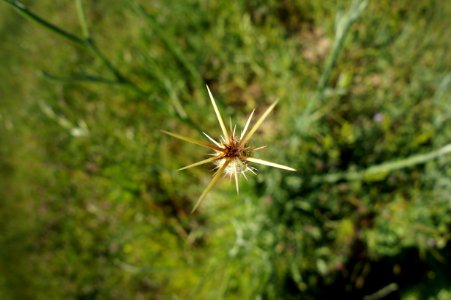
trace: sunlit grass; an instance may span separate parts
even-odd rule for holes
[[[266,3],[189,1],[62,1],[22,1],[4,0],[0,2],[1,57],[0,156],[0,299],[99,298],[284,299],[376,296],[388,291],[421,299],[449,294],[450,191],[450,57],[447,21],[451,8],[445,1],[341,1],[337,3],[310,1],[299,3],[272,1]],[[215,110],[234,119],[267,146],[261,157],[268,161],[285,162],[298,172],[267,169],[241,183],[238,197],[232,183],[210,191],[209,198],[196,215],[189,212],[211,179],[211,170],[205,166],[178,173],[178,168],[201,159],[197,146],[166,137],[161,129],[207,143],[214,142],[202,136],[202,129],[213,138],[229,134],[227,120],[220,125],[204,89],[205,82],[215,93]],[[271,116],[255,128],[244,115],[256,107],[255,118],[266,114],[276,98],[281,99]]]

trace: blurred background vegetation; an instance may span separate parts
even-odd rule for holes
[[[438,0],[318,1],[310,0],[280,1],[135,0],[101,1],[44,0],[19,2],[12,0],[1,0],[0,9],[0,299],[336,299],[451,299],[451,163],[450,158],[451,118],[451,2]],[[255,106],[258,114],[277,98],[281,101],[258,133],[259,145],[269,145],[261,157],[297,168],[297,174],[263,167],[248,182],[242,181],[239,197],[228,179],[220,183],[194,215],[188,213],[211,177],[210,165],[177,173],[177,168],[206,157],[206,151],[163,135],[160,128],[202,139],[199,128],[215,137],[220,134],[204,85],[208,83],[224,115],[241,124]]]

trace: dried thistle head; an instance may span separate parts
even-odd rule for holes
[[[223,174],[235,179],[237,194],[239,191],[239,184],[238,179],[241,174],[247,179],[246,174],[248,171],[255,174],[256,169],[249,165],[253,163],[274,167],[290,171],[297,171],[290,167],[283,165],[252,157],[253,152],[265,148],[266,146],[254,148],[248,144],[251,138],[261,125],[266,118],[276,105],[277,101],[272,104],[260,117],[254,125],[249,130],[249,128],[255,109],[251,113],[240,135],[236,135],[236,126],[232,128],[231,121],[229,131],[226,128],[213,96],[207,86],[209,95],[223,134],[218,142],[214,139],[204,132],[203,133],[211,143],[201,141],[174,133],[162,130],[166,134],[184,141],[192,143],[213,150],[211,157],[184,167],[178,170],[182,170],[209,163],[214,163],[216,171],[213,177],[198,199],[192,210],[193,213],[205,198],[207,194],[213,187],[220,177]]]

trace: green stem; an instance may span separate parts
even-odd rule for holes
[[[312,112],[324,99],[324,93],[331,76],[332,71],[343,48],[344,42],[348,34],[351,27],[358,19],[367,6],[369,0],[353,0],[351,7],[344,15],[337,14],[336,21],[335,36],[332,50],[329,55],[317,86],[317,92],[314,98],[308,102],[301,118],[299,118],[295,128],[302,132],[306,132],[312,122],[310,116]]]
[[[130,84],[129,80],[124,77],[121,73],[107,58],[100,50],[96,45],[94,41],[91,36],[86,19],[86,16],[84,11],[83,4],[82,0],[76,0],[76,4],[77,12],[81,28],[83,33],[84,39],[84,43],[85,47],[91,51],[93,55],[99,59],[114,75],[118,81],[123,83]]]
[[[141,94],[147,94],[140,89],[123,75],[121,73],[99,49],[91,38],[87,24],[81,0],[77,0],[77,9],[80,22],[85,38],[81,38],[65,31],[57,26],[46,21],[31,11],[24,5],[18,1],[14,0],[2,0],[14,7],[19,13],[47,29],[68,40],[82,47],[87,49],[105,66],[113,73],[117,81],[130,87]]]
[[[330,174],[319,176],[315,176],[311,179],[313,183],[323,183],[321,182],[334,183],[343,180],[349,181],[362,180],[372,181],[384,179],[389,172],[425,163],[429,161],[451,153],[451,144],[448,144],[438,149],[424,154],[418,154],[404,159],[383,163],[379,165],[372,166],[366,169],[359,171],[353,171]]]
[[[67,32],[56,26],[48,22],[32,12],[24,5],[18,1],[14,0],[3,0],[8,4],[14,7],[20,14],[33,21],[37,23],[47,29],[80,46],[84,46],[85,42],[84,40],[72,34]]]
[[[337,16],[336,27],[336,32],[332,51],[327,60],[325,67],[318,84],[318,101],[322,101],[324,97],[324,92],[330,78],[331,72],[337,61],[339,55],[343,47],[345,39],[348,34],[351,27],[358,19],[368,4],[368,0],[354,0],[349,11],[343,16]]]
[[[83,38],[74,35],[43,19],[31,11],[23,4],[16,0],[2,0],[12,6],[22,15],[47,29],[68,40],[90,51],[114,76],[116,80],[111,80],[93,76],[82,76],[70,78],[57,77],[43,72],[45,77],[51,80],[65,83],[88,82],[94,82],[106,84],[115,84],[129,87],[141,96],[155,103],[161,102],[161,100],[155,97],[148,92],[143,90],[130,80],[123,75],[111,62],[96,45],[94,41],[91,37],[84,10],[82,0],[76,0],[77,13],[82,30]],[[164,105],[167,113],[174,115],[183,122],[195,129],[200,130],[198,126],[185,114],[181,113],[180,108],[176,109],[176,113],[171,112],[168,105]],[[181,61],[183,65],[191,71],[194,77],[195,71],[183,58],[182,54],[173,47],[170,41],[164,39],[165,42],[176,57]],[[160,37],[164,37],[163,33],[159,31]],[[147,13],[141,8],[143,13]]]
[[[96,57],[102,62],[104,66],[108,68],[113,74],[117,81],[127,86],[142,96],[148,95],[149,93],[143,90],[130,80],[123,75],[99,49],[91,38],[87,38],[85,41],[85,47]]]
[[[77,12],[81,28],[82,28],[82,33],[85,39],[89,39],[90,37],[90,33],[87,22],[85,12],[84,14],[84,10],[82,0],[77,0],[76,3]]]
[[[128,79],[125,78],[121,73],[109,60],[99,49],[91,38],[87,38],[84,43],[86,48],[91,51],[91,53],[101,61],[113,74],[117,80],[123,83],[129,83]]]

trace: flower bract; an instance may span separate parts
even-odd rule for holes
[[[208,141],[201,141],[175,133],[163,130],[161,131],[175,138],[213,150],[209,158],[193,163],[178,170],[183,170],[209,163],[214,164],[216,170],[211,180],[198,199],[192,210],[193,213],[199,206],[205,198],[208,193],[223,174],[233,178],[235,182],[237,193],[239,193],[239,178],[241,175],[247,179],[246,174],[248,172],[255,174],[256,169],[250,165],[251,163],[269,166],[290,171],[297,171],[290,167],[254,157],[252,153],[266,147],[253,148],[250,144],[250,140],[276,105],[277,101],[272,104],[258,119],[252,126],[250,126],[255,110],[252,111],[240,134],[236,134],[236,126],[232,127],[231,121],[228,129],[227,129],[209,87],[207,86],[208,93],[222,132],[220,139],[216,140],[203,131],[203,133]]]

